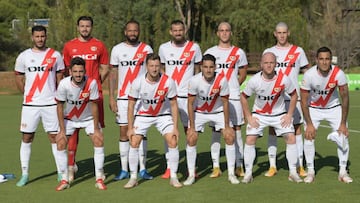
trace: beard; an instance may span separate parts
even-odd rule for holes
[[[130,44],[134,44],[138,42],[139,38],[138,36],[126,36],[126,39]]]

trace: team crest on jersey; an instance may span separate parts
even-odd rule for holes
[[[95,46],[93,46],[89,49],[91,49],[91,51],[97,51],[97,47]]]
[[[46,62],[49,64],[53,62],[53,59],[52,58],[48,58],[47,60],[46,58]]]
[[[237,60],[236,59],[236,56],[230,56],[230,60],[233,61]]]
[[[158,90],[157,93],[160,97],[161,96],[165,94],[165,91],[163,90]]]
[[[25,123],[21,123],[21,128],[26,128],[27,126],[27,124]]]
[[[217,93],[220,91],[217,87],[216,89],[212,89],[212,93],[216,94]]]
[[[72,52],[75,53],[77,52],[77,49],[72,49]]]
[[[137,56],[139,58],[143,58],[144,54],[140,53],[138,53]]]
[[[83,93],[81,94],[83,98],[85,98],[89,97],[90,93],[86,92],[88,93]]]
[[[329,83],[329,87],[332,88],[333,88],[337,85],[334,83]]]
[[[294,57],[294,55],[288,55],[288,57],[291,61]]]
[[[274,87],[274,92],[278,93],[279,91],[280,93],[281,89],[280,87],[276,87],[275,89]]]
[[[183,56],[187,58],[188,57],[190,56],[190,53],[188,52],[184,52]]]

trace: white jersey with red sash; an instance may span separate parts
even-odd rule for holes
[[[146,74],[134,80],[131,86],[129,93],[129,98],[138,99],[141,101],[140,106],[136,113],[137,116],[145,116],[154,117],[164,115],[170,115],[171,113],[170,104],[169,99],[176,97],[177,93],[176,92],[176,87],[174,81],[165,74],[162,74],[158,82],[152,82],[146,79]]]
[[[300,68],[308,65],[309,63],[307,59],[306,55],[303,49],[302,48],[295,45],[291,45],[290,47],[284,47],[274,46],[265,50],[264,53],[267,52],[271,52],[275,54],[276,56],[277,63],[276,67],[276,71],[282,70],[280,71],[282,71],[288,76],[295,86],[299,97],[299,94],[300,96],[299,87],[298,77],[300,70]],[[286,99],[289,100],[289,96],[286,96]]]
[[[153,53],[152,48],[148,45],[144,43],[140,42],[137,46],[131,46],[124,42],[123,42],[113,47],[112,52],[111,50],[110,64],[118,68],[118,99],[127,99],[130,87],[132,82],[139,76],[145,74],[146,70],[145,69],[145,62],[147,54]]]
[[[48,48],[44,51],[34,51],[30,48],[21,53],[16,60],[15,66],[15,70],[16,74],[25,74],[25,84],[24,99],[23,104],[33,106],[49,105],[56,104],[55,98],[56,84],[56,72],[64,70],[64,64],[60,53],[54,49]]]
[[[239,68],[240,68],[247,65],[248,64],[245,52],[240,48],[235,46],[233,46],[229,48],[222,48],[218,46],[214,46],[206,50],[204,54],[209,54],[213,55],[216,59],[217,68],[216,71],[220,73],[220,71],[224,73],[229,84],[230,95],[229,99],[240,99],[240,87],[238,77]]]
[[[213,81],[209,82],[204,79],[202,73],[198,73],[190,79],[188,94],[196,96],[195,105],[195,111],[201,113],[217,113],[223,111],[223,104],[221,100],[221,96],[229,96],[229,88],[224,73],[217,73]]]
[[[267,116],[274,116],[282,114],[286,112],[285,108],[284,93],[290,94],[296,91],[294,86],[287,76],[281,73],[276,74],[271,80],[266,79],[262,76],[262,72],[259,72],[252,77],[248,82],[244,90],[243,89],[243,94],[249,97],[253,94],[255,94],[255,99],[252,111],[255,113]]]
[[[178,47],[174,45],[171,41],[162,44],[159,48],[159,55],[161,59],[161,63],[165,65],[165,70],[166,74],[170,76],[175,82],[177,88],[178,96],[187,97],[188,83],[190,79],[194,74],[194,67],[195,63],[201,62],[202,58],[202,54],[200,48],[198,44],[191,41],[187,41],[182,47]]]
[[[301,86],[301,90],[310,91],[310,101],[309,106],[316,108],[323,108],[327,109],[335,107],[340,105],[340,102],[337,88],[343,86],[347,85],[347,81],[345,73],[337,66],[332,66],[329,74],[325,77],[319,74],[317,66],[314,66],[305,72],[302,82]]]
[[[99,94],[97,82],[95,79],[90,78],[86,76],[84,83],[80,86],[75,85],[71,80],[71,76],[61,79],[56,95],[56,101],[62,101],[66,103],[64,113],[64,118],[72,121],[77,122],[85,121],[93,119],[91,108],[90,101],[94,101],[99,99]]]

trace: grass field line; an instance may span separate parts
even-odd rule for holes
[[[356,130],[348,129],[349,132],[360,133],[360,131],[358,130]],[[329,128],[331,128],[331,126],[325,125],[320,125],[320,127]]]

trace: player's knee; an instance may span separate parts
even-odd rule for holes
[[[294,134],[292,133],[287,133],[284,137],[287,144],[295,144],[296,143],[296,139]]]
[[[61,151],[66,149],[66,145],[67,143],[66,138],[61,139],[57,140],[56,145],[57,143],[57,148],[60,152]]]

